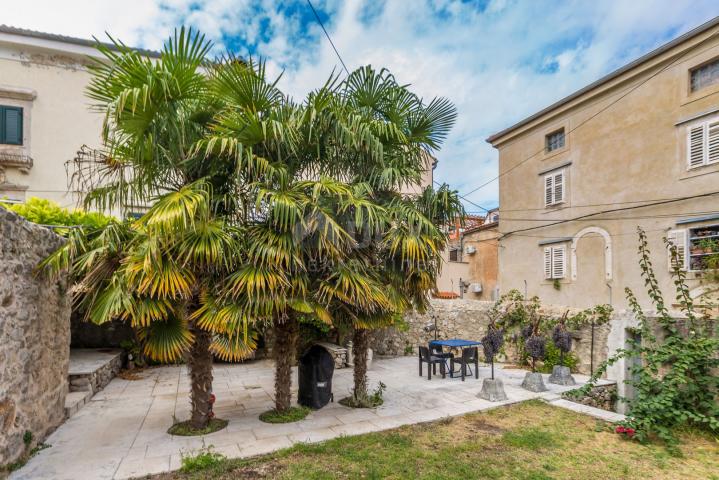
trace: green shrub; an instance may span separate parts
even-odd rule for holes
[[[545,356],[542,365],[538,370],[543,373],[551,373],[554,366],[561,364],[560,359],[560,349],[552,342],[547,342],[545,346]],[[578,359],[575,353],[570,351],[564,355],[564,366],[569,367],[572,372],[575,372],[578,364]]]
[[[181,459],[181,471],[185,473],[189,473],[207,469],[215,466],[223,462],[226,458],[224,455],[211,451],[211,447],[202,450],[194,455],[183,455]]]
[[[68,209],[60,207],[57,203],[49,200],[34,197],[22,204],[4,204],[0,203],[1,206],[25,218],[29,221],[37,224],[59,226],[82,226],[92,229],[99,229],[104,227],[114,220],[113,217],[94,212],[89,212],[79,209]],[[56,233],[65,236],[69,233],[69,229],[55,229]]]
[[[706,430],[716,436],[719,432],[719,378],[716,374],[719,363],[719,340],[717,336],[715,312],[695,304],[686,283],[686,273],[682,268],[676,248],[665,239],[672,259],[671,263],[676,302],[686,318],[680,322],[667,310],[669,305],[660,289],[651,263],[646,233],[639,227],[639,264],[646,288],[655,310],[650,318],[646,315],[632,290],[625,288],[628,303],[640,325],[634,331],[640,335],[640,340],[631,341],[627,348],[621,349],[602,364],[587,384],[580,389],[580,394],[586,394],[610,366],[622,358],[640,358],[629,369],[630,379],[624,381],[634,388],[633,398],[623,398],[628,407],[627,418],[620,426],[631,431],[630,437],[643,442],[657,436],[674,450],[678,441],[675,430],[687,426]],[[661,327],[661,335],[655,335],[655,326]]]

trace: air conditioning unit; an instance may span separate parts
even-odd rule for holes
[[[470,289],[472,293],[481,293],[482,291],[482,287],[481,283],[473,283],[470,285]]]
[[[470,255],[476,253],[476,249],[475,247],[470,245],[465,247],[464,253]]]

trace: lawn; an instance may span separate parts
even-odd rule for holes
[[[659,445],[643,445],[620,438],[609,424],[536,401],[499,408],[492,411],[353,437],[344,437],[318,444],[303,444],[266,456],[244,460],[221,460],[192,472],[175,472],[154,476],[154,480],[211,479],[385,479],[473,479],[478,478],[539,480],[544,479],[614,479],[618,478],[685,479],[719,479],[719,441],[706,435],[689,432],[682,434],[681,456],[673,456]]]

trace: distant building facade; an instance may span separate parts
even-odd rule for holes
[[[502,293],[514,288],[540,297],[544,303],[582,307],[608,302],[619,308],[628,307],[623,288],[630,287],[644,306],[649,304],[638,262],[637,226],[646,231],[657,278],[670,303],[675,299],[664,237],[678,247],[680,267],[686,271],[693,297],[710,289],[701,278],[719,257],[719,135],[719,17],[682,36],[488,139],[499,152],[500,221],[499,226],[499,285]]]
[[[90,102],[84,95],[90,76],[87,70],[88,57],[101,57],[92,41],[14,28],[1,25],[0,30],[0,199],[21,202],[33,196],[53,200],[66,207],[77,205],[80,192],[69,192],[66,163],[75,157],[79,148],[86,144],[92,149],[100,146],[103,115],[90,110]],[[157,53],[140,51],[150,57]]]
[[[497,298],[498,260],[498,210],[490,210],[485,216],[468,216],[463,228],[456,224],[454,232],[450,230],[448,247],[442,254],[443,260],[443,267],[440,277],[437,282],[437,288],[439,292],[453,293],[462,298],[480,300],[493,300]]]

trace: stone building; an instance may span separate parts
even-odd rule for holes
[[[646,230],[656,276],[667,297],[674,298],[664,237],[668,238],[679,250],[681,267],[687,271],[688,282],[695,296],[705,291],[702,274],[719,259],[719,87],[719,16],[487,139],[498,150],[500,175],[499,284],[502,292],[515,288],[541,297],[544,303],[582,307],[608,302],[621,309],[627,306],[623,289],[630,286],[644,306],[648,304],[637,256],[637,226]]]

